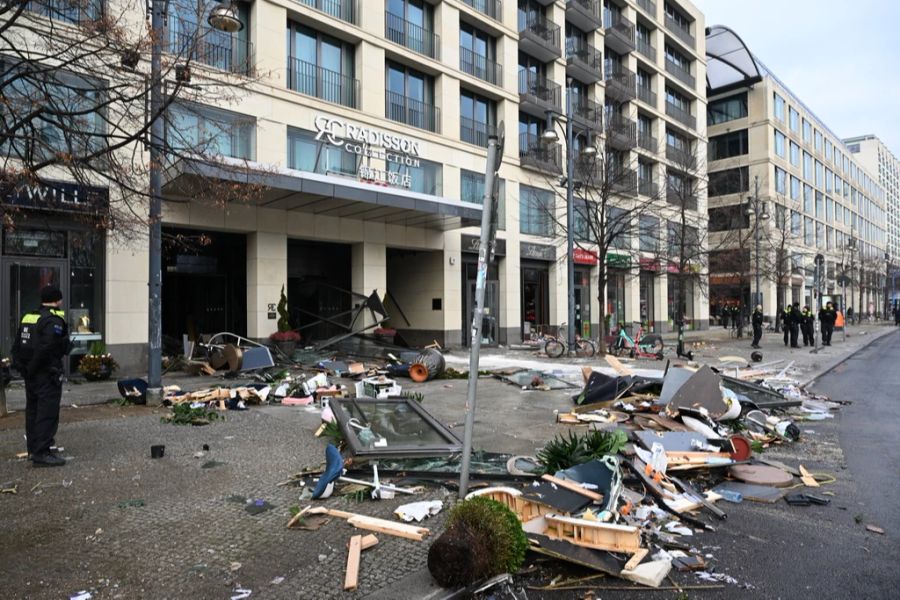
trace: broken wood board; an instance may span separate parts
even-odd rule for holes
[[[373,534],[368,534],[361,537],[361,550],[365,551],[366,550],[378,544],[378,538]]]
[[[624,579],[653,588],[657,588],[669,573],[671,569],[671,561],[667,559],[648,562],[638,565],[634,570],[624,570],[619,574]]]
[[[733,465],[728,471],[730,476],[745,483],[756,485],[779,487],[789,487],[795,482],[792,475],[778,468],[765,465]]]
[[[689,428],[682,423],[665,416],[651,413],[635,413],[632,417],[635,423],[646,430],[655,425],[663,429],[673,432],[692,432]]]
[[[419,541],[431,533],[428,529],[364,515],[320,507],[308,509],[307,514],[327,514],[331,516],[342,518],[355,527]]]
[[[361,535],[353,535],[350,540],[345,574],[344,591],[351,591],[356,590],[358,583],[358,578],[360,562],[362,537]]]
[[[553,514],[548,514],[543,517],[547,524],[546,535],[552,538],[567,541],[576,545],[613,552],[633,554],[640,550],[640,530],[635,527],[599,522]]]
[[[799,470],[802,483],[808,487],[820,487],[819,483],[816,480],[810,472],[802,465],[800,465]]]
[[[638,566],[642,560],[646,557],[649,552],[649,550],[645,548],[642,548],[632,556],[622,569],[628,571],[632,570]]]
[[[633,376],[634,372],[629,368],[624,365],[618,358],[609,354],[605,354],[604,358],[608,365],[615,370],[618,375],[623,376]]]
[[[601,502],[603,500],[603,496],[596,492],[587,489],[573,482],[557,478],[548,474],[543,474],[542,479],[557,486],[567,489],[583,496],[597,502]]]
[[[626,560],[617,558],[607,552],[599,551],[575,545],[568,542],[551,538],[545,535],[534,533],[527,533],[531,550],[538,553],[618,577]]]

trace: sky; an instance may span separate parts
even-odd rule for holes
[[[735,31],[755,55],[807,106],[837,135],[843,138],[874,133],[890,148],[894,155],[900,157],[900,36],[895,32],[900,23],[900,0],[719,0],[691,0],[706,15],[706,25],[724,25]]]

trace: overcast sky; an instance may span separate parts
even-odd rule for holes
[[[744,41],[752,52],[816,114],[834,133],[843,138],[865,134],[875,134],[890,147],[895,156],[900,157],[900,36],[896,31],[900,23],[900,1],[895,0],[718,0],[691,0],[706,16],[706,25],[724,25],[734,30]]]

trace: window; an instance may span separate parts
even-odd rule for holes
[[[823,148],[823,136],[821,132],[816,128],[814,135],[814,147],[817,152],[822,152]]]
[[[800,149],[799,145],[792,141],[790,143],[790,162],[792,166],[799,167],[800,165]]]
[[[799,121],[800,119],[798,111],[791,107],[789,109],[789,123],[790,131],[794,133],[799,133]]]
[[[669,19],[675,22],[673,23],[676,25],[686,33],[690,34],[690,25],[691,21],[673,5],[668,2],[664,3],[665,16]]]
[[[815,162],[815,184],[819,189],[823,188],[824,182],[823,167],[822,163],[817,160]]]
[[[783,122],[785,119],[785,100],[777,92],[773,92],[774,99],[774,103],[773,108],[775,118]]]
[[[647,91],[651,91],[651,74],[642,68],[638,67],[636,71],[636,81],[637,87]]]
[[[683,136],[678,133],[667,128],[666,133],[666,142],[669,147],[686,153],[690,153],[690,144],[686,137]]]
[[[810,185],[804,184],[804,192],[803,196],[804,206],[804,212],[809,215],[813,214],[814,196],[812,187]]]
[[[689,98],[668,86],[665,87],[666,102],[686,113],[690,114],[690,109],[691,103]]]
[[[550,191],[521,185],[520,190],[520,233],[544,236],[552,236],[554,232],[554,193]]]
[[[744,129],[709,138],[708,147],[708,160],[719,160],[736,156],[746,155],[748,152],[748,131]]]
[[[690,67],[691,61],[677,50],[668,44],[666,44],[664,48],[666,61],[673,63],[677,67],[690,74]]]
[[[801,214],[795,211],[791,211],[791,235],[796,236],[802,235],[802,219]]]
[[[830,161],[832,160],[833,146],[830,140],[826,139],[825,142],[825,156],[826,160]]]
[[[829,223],[833,222],[834,216],[834,202],[830,197],[826,197],[826,205],[825,220]]]
[[[667,201],[671,204],[682,206],[688,210],[697,210],[697,199],[695,193],[693,179],[674,172],[666,171]]]
[[[719,196],[729,194],[745,192],[749,190],[749,171],[748,167],[740,167],[721,171],[709,173],[708,196]]]
[[[433,6],[423,0],[385,0],[387,17],[386,28],[386,37],[393,42],[403,45],[420,54],[436,58],[439,48],[434,35]]]
[[[810,154],[804,151],[803,154],[803,167],[802,174],[803,178],[807,180],[811,180],[813,176],[812,165],[812,158]]]
[[[809,217],[805,217],[804,221],[805,225],[805,230],[804,241],[805,245],[809,247],[813,247],[815,243],[815,236],[814,223],[813,219]]]
[[[103,0],[33,0],[27,3],[26,10],[48,17],[53,20],[76,24],[85,23],[99,19],[103,14]]]
[[[493,37],[465,22],[460,22],[460,69],[465,72],[481,79],[495,84],[500,82],[500,71],[496,61],[495,41]]]
[[[180,103],[170,107],[167,117],[167,143],[169,147],[209,156],[221,156],[254,160],[255,119],[219,109],[184,103]]]
[[[750,228],[750,216],[745,212],[743,204],[737,204],[722,207],[710,208],[708,212],[709,219],[708,228],[710,232],[728,231],[732,230]]]
[[[816,222],[816,247],[820,248],[820,249],[824,247],[825,240],[824,239],[824,225],[820,222]]]
[[[387,118],[431,131],[438,131],[439,121],[439,114],[434,104],[434,93],[433,80],[430,76],[400,64],[388,61],[386,73],[386,114]]]
[[[460,140],[487,148],[489,136],[496,135],[496,105],[494,101],[464,89],[460,93]]]
[[[289,20],[287,25],[288,45],[288,87],[295,91],[349,107],[357,108],[359,94],[358,83],[354,78],[354,47],[337,39]]]
[[[288,166],[293,169],[323,174],[336,173],[355,176],[358,171],[358,155],[347,152],[344,148],[321,141],[316,141],[314,133],[288,127]]]
[[[242,2],[235,2],[233,6],[237,9],[239,18],[245,25],[239,32],[231,33],[212,29],[207,23],[209,12],[219,4],[205,0],[174,0],[169,5],[165,36],[168,52],[179,55],[183,59],[189,57],[199,62],[221,70],[245,74],[249,74],[251,65],[250,36],[250,5]]]
[[[791,187],[791,192],[790,196],[792,200],[799,200],[800,196],[801,185],[801,181],[796,177],[792,176],[790,177]]]
[[[583,241],[589,241],[593,239],[592,230],[593,214],[597,209],[595,205],[582,198],[575,198],[574,203],[574,235],[576,239]]]
[[[743,92],[738,94],[724,98],[712,101],[708,104],[707,111],[707,121],[708,125],[713,125],[726,122],[737,119],[747,117],[748,113],[747,100],[747,93]]]
[[[485,174],[461,169],[460,172],[460,200],[480,205],[483,204]],[[498,191],[498,208],[497,206],[498,219],[497,228],[505,231],[505,181],[501,178],[499,182]]]
[[[782,194],[786,194],[786,172],[782,169],[775,167],[774,171],[775,173],[775,189],[776,193]]]
[[[386,163],[388,172],[396,172],[402,175],[408,175],[411,182],[410,190],[416,192],[437,196],[442,195],[442,164],[422,159],[419,159],[419,167],[404,165],[398,162],[390,162]]]
[[[786,157],[786,150],[785,146],[786,142],[786,138],[785,135],[776,129],[774,132],[774,138],[775,152],[779,157],[784,158]]]
[[[641,215],[639,218],[639,250],[643,252],[656,252],[658,248],[659,229],[660,223],[659,219],[655,217],[647,215]]]
[[[824,219],[824,197],[821,192],[815,191],[816,200],[816,204],[815,217],[818,219]]]
[[[826,168],[825,171],[825,189],[826,193],[831,193],[833,190],[833,173],[830,169]]]
[[[809,144],[812,142],[812,128],[810,122],[803,118],[802,123],[802,138],[804,143]]]
[[[606,235],[610,242],[610,247],[622,250],[631,250],[631,245],[632,225],[631,216],[625,209],[613,206],[607,206]]]

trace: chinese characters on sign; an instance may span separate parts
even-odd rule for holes
[[[361,165],[358,174],[360,179],[366,181],[400,187],[411,188],[411,175],[408,173],[401,173],[394,171],[388,171],[371,167],[366,165]]]

